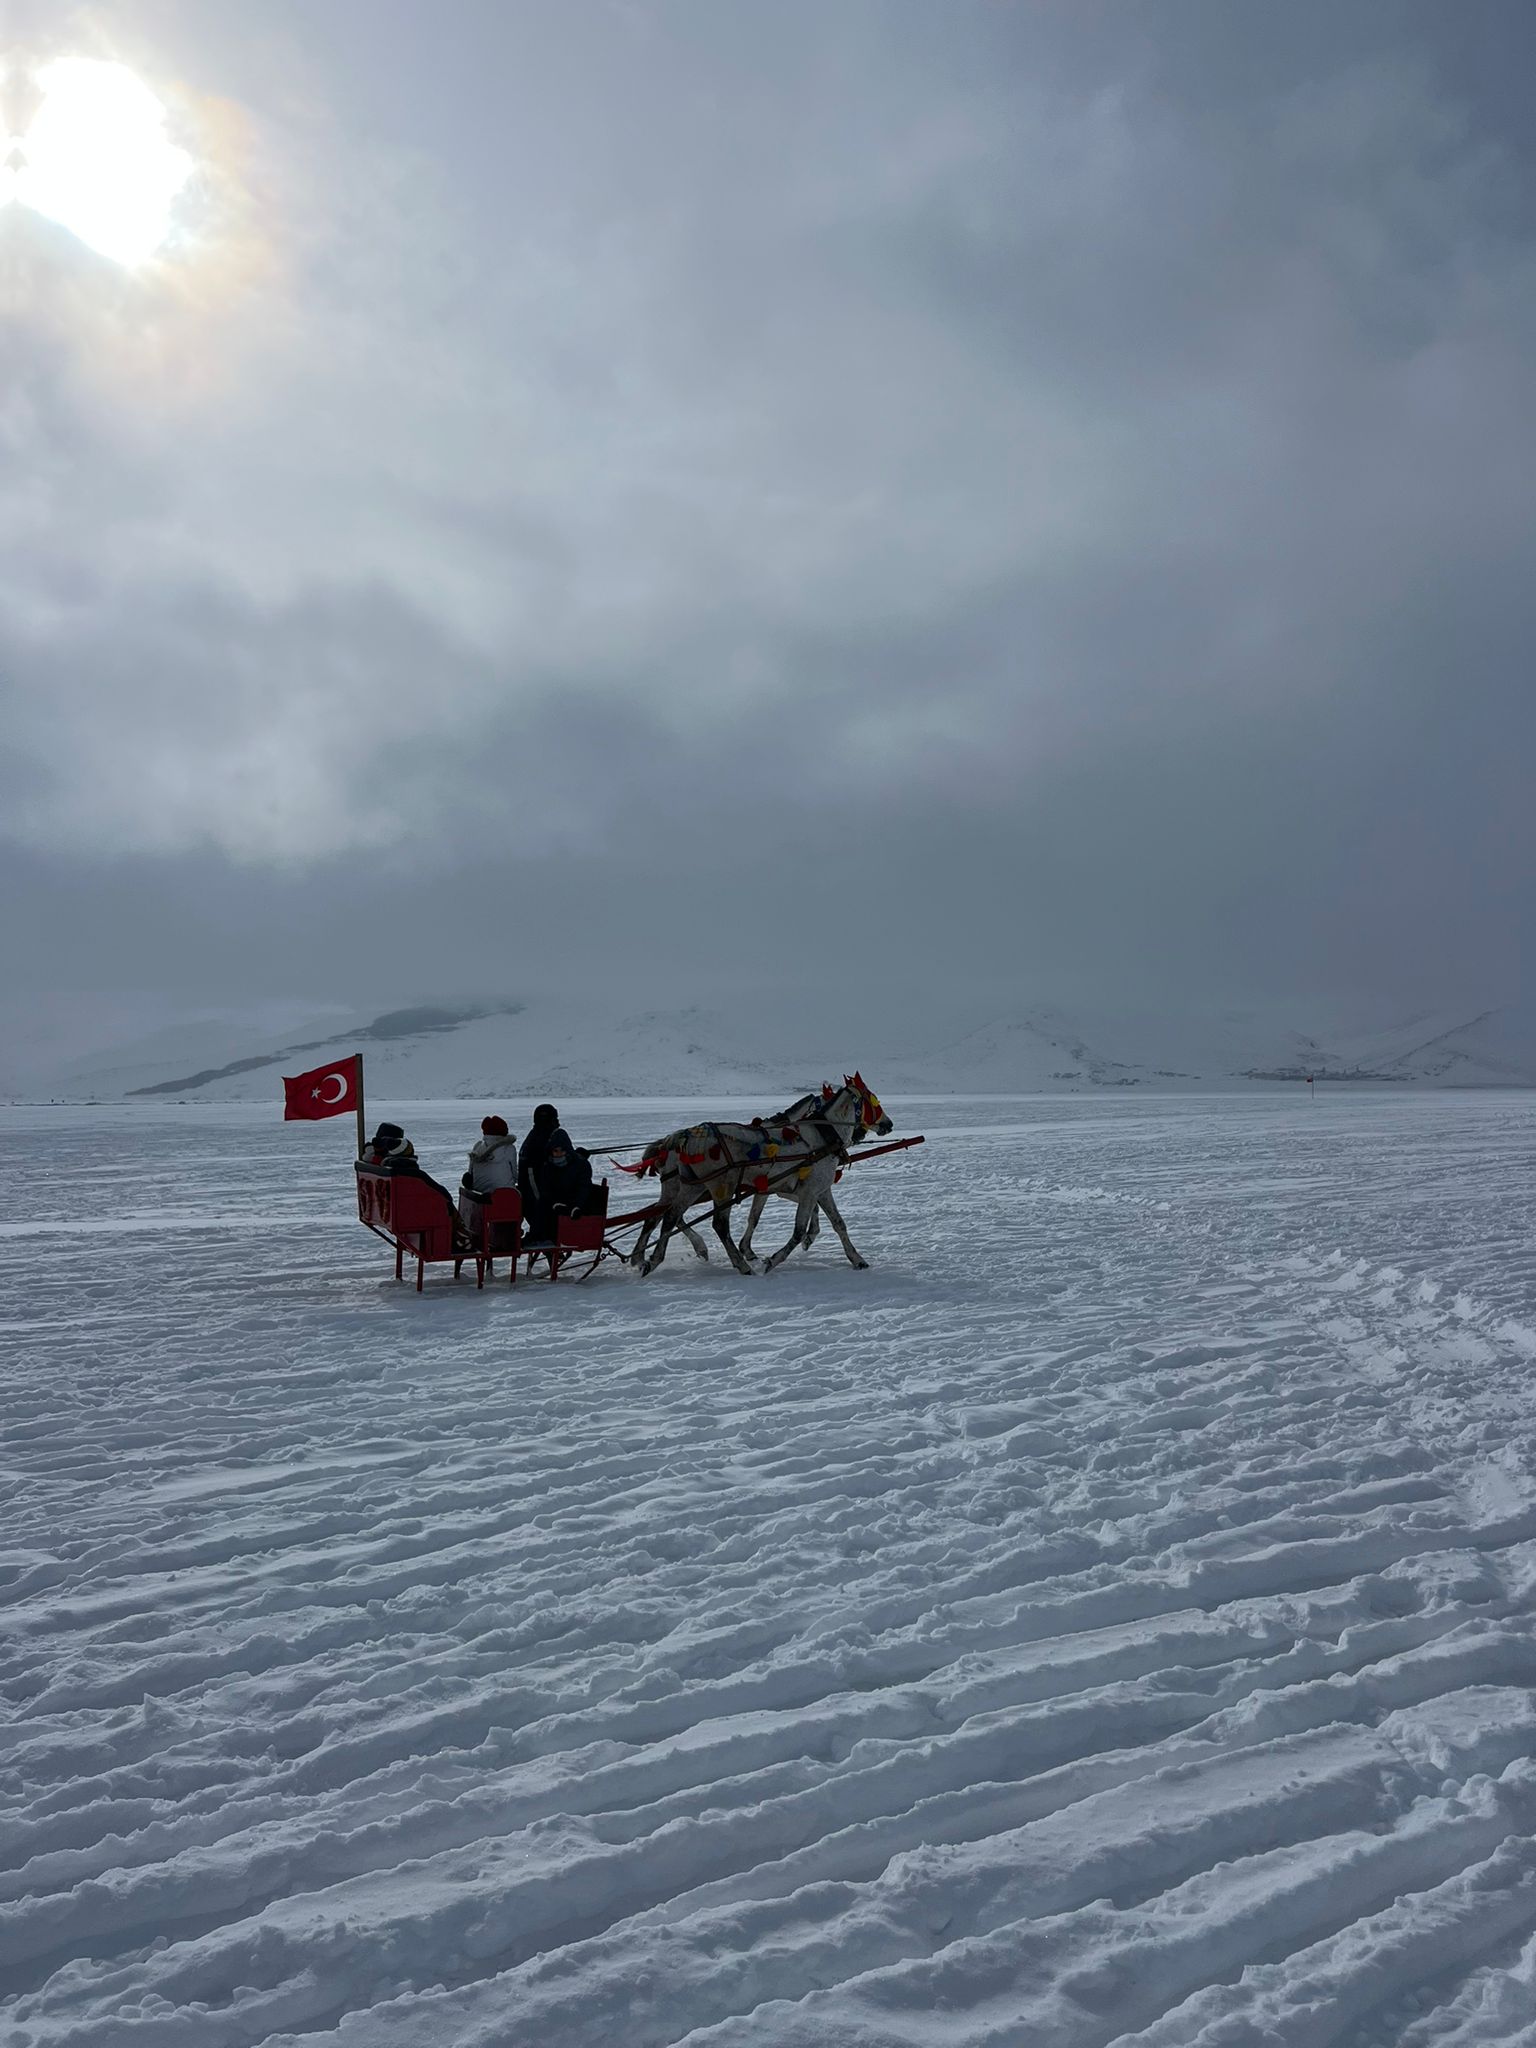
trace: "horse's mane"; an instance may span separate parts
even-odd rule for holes
[[[782,1110],[771,1114],[764,1122],[790,1121],[814,1108],[822,1106],[823,1099],[819,1091],[811,1091],[797,1099]]]

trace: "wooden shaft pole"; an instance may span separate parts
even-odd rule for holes
[[[925,1135],[917,1135],[879,1146],[854,1148],[850,1151],[848,1163],[905,1150],[924,1143]]]

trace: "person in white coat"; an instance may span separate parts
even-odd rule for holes
[[[466,1229],[478,1239],[480,1207],[495,1189],[517,1187],[517,1146],[503,1117],[492,1115],[482,1118],[482,1136],[470,1149],[467,1169],[462,1178],[459,1199],[459,1213]]]

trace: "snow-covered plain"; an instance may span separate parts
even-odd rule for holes
[[[744,1279],[678,1251],[649,1283],[610,1267],[584,1286],[397,1288],[386,1252],[350,1219],[349,1124],[282,1127],[271,1104],[2,1110],[0,1540],[0,2039],[7,2048],[233,2048],[233,2044],[753,2048],[1188,2048],[1467,2048],[1536,2042],[1536,1299],[1531,1097],[1380,1094],[1276,1096],[891,1102],[926,1150],[854,1170],[842,1193],[871,1272],[851,1271],[829,1237],[773,1278]],[[463,1104],[402,1113],[429,1164],[446,1173],[470,1136]],[[581,1137],[645,1137],[674,1115],[611,1102],[566,1114]]]

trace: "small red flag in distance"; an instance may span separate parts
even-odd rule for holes
[[[357,1110],[360,1097],[361,1055],[353,1055],[294,1077],[284,1077],[285,1101],[284,1120],[318,1120]]]

